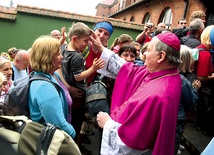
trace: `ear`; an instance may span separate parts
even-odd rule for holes
[[[119,46],[122,47],[123,45],[123,43],[119,43]]]
[[[165,60],[166,56],[166,52],[165,51],[161,51],[160,53],[159,51],[159,56],[158,63],[160,63]]]
[[[76,42],[77,38],[77,36],[73,36],[72,39],[72,41]]]

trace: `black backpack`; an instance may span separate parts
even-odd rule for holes
[[[178,28],[172,29],[172,33],[173,33],[181,40],[182,37],[186,36],[189,30],[188,28],[184,27],[180,28]]]
[[[85,104],[89,112],[90,116],[96,116],[99,111],[101,111],[109,113],[110,111],[108,100],[108,95],[107,91],[106,86],[102,81],[102,80],[104,76],[102,74],[97,81],[96,79],[87,89],[86,92]]]
[[[9,105],[12,109],[13,107],[13,115],[24,115],[28,117],[30,116],[30,114],[28,102],[28,94],[30,86],[30,83],[35,80],[43,80],[51,83],[57,90],[59,93],[59,89],[58,86],[54,83],[47,77],[41,74],[34,74],[32,71],[28,76],[17,80],[13,82],[14,87],[11,89],[10,89],[8,93],[5,97],[4,103]]]

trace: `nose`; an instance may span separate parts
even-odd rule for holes
[[[129,56],[128,55],[126,59],[128,62],[132,62],[132,58],[133,59],[130,55]]]
[[[11,75],[12,75],[13,71],[12,73],[12,68],[11,71],[10,69],[8,73]]]
[[[102,32],[99,34],[99,38],[105,37],[104,36],[104,32]]]
[[[60,53],[61,59],[63,59],[63,55],[61,54]]]

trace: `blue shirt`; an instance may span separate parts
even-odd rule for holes
[[[33,121],[39,122],[43,119],[45,120],[44,121],[55,125],[66,132],[67,133],[73,138],[75,137],[76,133],[72,125],[67,122],[68,112],[68,105],[66,101],[64,90],[60,87],[61,88],[59,92],[58,91],[50,82],[40,80],[36,80],[31,82],[29,93],[28,99],[29,99],[30,116]],[[48,74],[45,74],[40,72],[40,73],[45,75],[49,77],[53,82],[59,85],[56,79],[52,76]],[[39,72],[35,72],[38,74]]]
[[[13,78],[12,80],[15,81],[21,78],[28,76],[27,70],[26,69],[24,70],[18,70],[20,69],[16,68],[16,65],[15,67],[13,63],[12,62],[13,75],[14,73]]]

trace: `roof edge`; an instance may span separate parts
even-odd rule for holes
[[[15,20],[16,18],[17,12],[15,7],[12,7],[0,6],[0,19],[4,19]]]
[[[141,24],[133,22],[129,22],[112,18],[97,16],[83,15],[75,13],[65,11],[48,9],[44,8],[41,8],[33,6],[27,6],[18,4],[16,10],[17,12],[21,12],[25,13],[41,15],[46,16],[50,16],[60,18],[68,19],[72,19],[84,22],[84,21],[92,23],[95,23],[99,21],[104,20],[110,21],[113,25],[115,27],[119,27],[132,29],[137,30],[142,30],[143,24]]]

